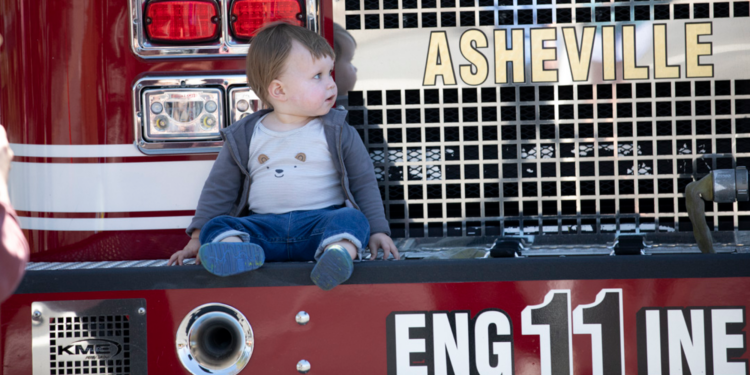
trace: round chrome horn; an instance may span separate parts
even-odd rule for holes
[[[197,307],[185,316],[178,329],[176,337],[177,354],[184,367],[193,374],[202,374],[231,375],[238,374],[246,365],[251,357],[254,346],[254,338],[252,329],[245,316],[236,309],[224,304],[212,303]]]

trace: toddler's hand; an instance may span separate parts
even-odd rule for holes
[[[389,236],[384,233],[377,233],[372,235],[371,235],[368,246],[371,252],[371,260],[375,260],[377,256],[378,249],[383,247],[384,253],[384,260],[388,260],[389,254],[393,254],[395,260],[399,260],[400,258],[399,253],[393,241]]]
[[[200,240],[196,238],[190,240],[183,250],[178,251],[173,254],[170,258],[167,264],[168,266],[175,265],[183,265],[183,260],[186,259],[195,257],[196,261],[195,264],[200,265],[200,259],[198,253],[200,246]]]

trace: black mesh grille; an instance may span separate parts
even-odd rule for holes
[[[713,18],[750,17],[750,7],[748,1],[683,4],[672,4],[656,3],[652,5],[635,3],[621,4],[628,0],[615,0],[620,3],[615,6],[604,6],[609,0],[595,0],[596,6],[590,7],[591,0],[575,0],[576,7],[554,7],[551,0],[536,0],[537,9],[511,8],[534,5],[533,0],[518,0],[515,5],[513,0],[497,0],[497,7],[494,0],[480,0],[476,3],[472,0],[464,0],[456,4],[456,0],[401,0],[400,5],[398,0],[346,0],[344,7],[346,12],[345,27],[350,30],[368,30],[398,28],[437,28],[439,23],[440,28],[461,27],[519,25],[539,25],[602,22],[624,22],[658,20],[704,20]],[[421,3],[421,9],[427,10],[440,8],[444,11],[415,13],[407,10],[418,9]],[[571,0],[557,0],[555,4],[571,4]],[[382,21],[379,14],[365,13],[374,10],[382,10]],[[407,11],[399,12],[399,4],[402,9]]]
[[[393,233],[416,237],[503,231],[538,231],[543,217],[571,214],[576,225],[563,228],[562,220],[558,222],[557,232],[592,233],[639,227],[643,230],[669,231],[682,229],[679,195],[686,183],[720,166],[732,168],[732,158],[695,160],[703,155],[718,153],[750,153],[750,122],[743,112],[750,112],[750,80],[668,81],[588,85],[527,85],[500,87],[419,89],[352,92],[349,96],[362,105],[350,107],[350,123],[364,132],[380,183],[387,192],[386,203],[389,219],[402,229]],[[449,231],[446,222],[463,216],[478,220],[471,225],[455,222]],[[709,211],[709,221],[721,212]],[[721,216],[724,228],[730,227],[725,216]],[[750,164],[750,156],[736,162]]]
[[[48,320],[50,332],[49,340],[50,344],[50,375],[83,374],[100,374],[127,375],[131,373],[130,321],[128,315],[107,315],[103,316],[54,317]],[[94,345],[85,345],[87,340],[98,340],[96,339],[120,343],[120,351],[116,353],[109,359],[96,359]],[[90,353],[92,358],[85,360],[66,360],[66,355],[75,355],[79,358]],[[83,345],[64,345],[58,341],[64,338],[66,342],[79,338]]]

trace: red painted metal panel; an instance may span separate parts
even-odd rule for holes
[[[195,307],[208,302],[226,303],[238,309],[247,317],[255,333],[256,348],[244,374],[292,374],[299,359],[309,360],[314,374],[388,374],[388,328],[385,321],[392,312],[469,311],[471,318],[487,308],[504,310],[512,322],[515,374],[524,375],[540,374],[540,336],[523,334],[521,313],[526,307],[541,304],[552,289],[570,290],[571,310],[581,305],[592,304],[603,288],[622,288],[625,360],[625,374],[636,374],[646,358],[638,355],[639,343],[636,333],[636,315],[644,308],[724,308],[730,306],[743,309],[743,319],[739,333],[746,331],[747,309],[750,299],[750,281],[746,278],[697,279],[573,280],[545,281],[355,285],[342,285],[327,293],[312,286],[268,287],[218,289],[15,295],[1,307],[3,324],[0,328],[0,359],[7,374],[20,375],[31,374],[30,335],[30,305],[33,301],[131,298],[147,299],[149,374],[184,374],[174,349],[175,332],[182,318]],[[591,335],[574,333],[572,341],[574,374],[592,375]],[[300,310],[308,312],[312,320],[305,326],[297,325],[293,316]],[[740,350],[741,354],[730,350],[725,359],[748,361],[750,353]],[[744,334],[742,344],[747,348],[749,338]],[[701,335],[711,336],[709,326]]]
[[[182,249],[189,240],[184,230],[180,229],[172,230],[143,230],[121,231],[60,231],[24,230],[32,250],[31,261],[38,262],[66,262],[167,259],[176,251]]]
[[[28,163],[42,163],[49,164],[53,163],[64,164],[90,164],[113,163],[137,163],[160,162],[191,161],[201,161],[208,160],[212,161],[216,159],[217,154],[192,154],[188,155],[153,155],[146,157],[80,157],[39,157],[17,156],[12,160],[17,163],[25,162]]]
[[[0,33],[5,39],[0,51],[0,123],[7,127],[10,143],[53,145],[120,145],[134,143],[132,91],[134,82],[145,76],[197,74],[244,74],[245,57],[211,58],[204,57],[154,60],[145,60],[133,55],[130,44],[130,15],[127,1],[64,0],[60,1],[41,0],[37,1],[8,0],[0,2]],[[174,249],[181,248],[188,239],[181,231],[74,232],[26,230],[36,261],[58,261],[150,259],[168,257]],[[169,156],[81,158],[18,156],[15,162],[52,163],[116,163],[214,160],[215,154]],[[323,36],[332,44],[332,16],[330,4],[324,2],[321,7]]]
[[[10,0],[2,2],[3,26],[1,30],[6,42],[0,50],[0,68],[3,94],[0,98],[0,122],[8,128],[9,139],[13,143],[58,145],[128,144],[134,142],[131,95],[133,82],[145,75],[151,75],[198,72],[230,72],[240,75],[244,69],[244,57],[202,59],[146,60],[136,57],[130,47],[130,17],[127,1],[64,0],[60,1],[41,0],[37,1]]]

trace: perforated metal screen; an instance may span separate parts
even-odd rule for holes
[[[685,208],[684,189],[688,183],[712,170],[750,164],[750,74],[740,66],[750,66],[750,15],[747,1],[674,4],[662,1],[608,2],[532,0],[407,0],[348,0],[335,5],[334,19],[347,28],[358,44],[353,63],[360,69],[360,79],[348,97],[349,123],[358,129],[372,157],[394,236],[418,237],[469,236],[512,234],[555,234],[678,231],[692,230]],[[558,82],[530,83],[530,57],[526,56],[526,82],[496,84],[491,77],[478,86],[459,84],[426,86],[422,82],[430,31],[447,30],[454,67],[467,63],[454,45],[464,31],[478,27],[489,36],[493,29],[547,27],[615,26],[634,25],[643,33],[656,23],[666,23],[671,33],[679,34],[688,22],[712,22],[713,34],[700,40],[712,42],[713,54],[700,61],[714,64],[714,77],[666,79],[623,80],[619,70],[616,80],[605,81],[594,62],[588,81],[576,82],[561,73],[566,69],[565,47],[558,32],[556,68],[561,72]],[[706,204],[708,226],[719,231],[750,230],[750,203],[718,204]],[[637,52],[637,64],[653,70],[654,62],[648,52]],[[668,48],[670,62],[680,66],[680,48]],[[492,41],[483,53],[492,61]],[[623,67],[618,54],[618,69]]]
[[[122,299],[114,300],[59,301],[32,302],[32,335],[33,375],[54,375],[99,374],[115,375],[146,374],[147,368],[145,301],[141,299]]]
[[[128,315],[110,315],[106,316],[85,316],[49,318],[50,344],[50,375],[77,374],[131,374],[130,363],[131,352],[130,343],[130,324]],[[78,345],[62,346],[57,343],[58,339],[70,339],[90,340],[103,339],[110,340],[121,343],[121,358],[115,359],[97,359],[96,347],[89,348]],[[91,358],[77,358],[77,360],[65,360],[63,354],[76,355],[87,348]]]

